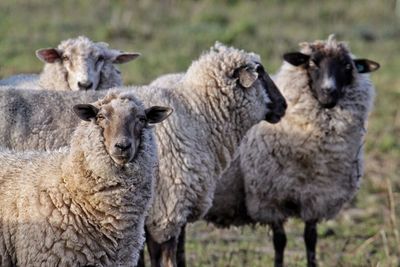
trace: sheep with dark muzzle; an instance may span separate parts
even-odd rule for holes
[[[259,123],[246,134],[232,163],[219,180],[215,193],[212,207],[205,216],[206,220],[221,226],[238,225],[253,223],[269,224],[272,228],[276,267],[283,266],[283,256],[286,240],[283,224],[290,217],[300,217],[305,223],[304,237],[307,250],[308,267],[316,266],[315,248],[317,239],[316,226],[319,221],[334,217],[347,202],[352,199],[359,187],[363,171],[363,142],[367,118],[372,106],[374,94],[374,88],[367,73],[379,69],[379,64],[366,59],[354,59],[345,43],[339,42],[331,35],[328,40],[301,44],[301,52],[288,53],[284,55],[285,62],[278,73],[275,80],[287,101],[288,108],[285,116],[279,124]]]

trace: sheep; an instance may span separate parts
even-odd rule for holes
[[[140,250],[144,242],[144,222],[153,192],[153,178],[156,174],[157,160],[157,151],[152,124],[161,122],[171,114],[171,108],[157,106],[145,109],[142,103],[131,94],[110,94],[93,104],[79,104],[74,106],[74,111],[82,121],[76,129],[71,140],[70,148],[62,148],[56,151],[30,151],[26,152],[0,151],[0,179],[3,189],[0,198],[0,231],[2,238],[0,242],[0,254],[1,266],[84,266],[88,265],[105,266],[134,266],[137,262]]]
[[[172,127],[164,131],[156,131],[160,145],[160,179],[156,186],[155,199],[146,222],[148,233],[147,240],[153,265],[173,266],[177,264],[175,256],[177,252],[177,239],[180,233],[184,233],[185,225],[201,218],[210,206],[216,181],[213,177],[217,177],[228,164],[241,138],[250,127],[262,119],[266,119],[271,122],[278,122],[284,113],[286,103],[260,63],[259,56],[217,43],[211,50],[203,54],[199,59],[195,60],[186,72],[175,85],[169,84],[169,89],[163,89],[170,95],[174,91],[176,104],[169,103],[176,111],[176,116],[181,116],[180,121],[176,120],[172,117],[170,121],[157,129]],[[267,92],[272,101],[270,108],[275,109],[275,115],[265,117],[265,104],[263,88],[267,88]],[[162,148],[171,145],[165,141],[165,134],[169,134],[178,124],[181,131],[171,138],[173,147],[168,149]]]
[[[242,141],[232,164],[221,177],[214,195],[213,206],[206,216],[206,220],[224,226],[256,223],[267,224],[272,228],[275,253],[275,266],[283,266],[283,256],[286,240],[283,224],[289,217],[300,217],[305,223],[304,239],[306,244],[308,267],[316,266],[316,261],[317,223],[325,219],[332,219],[347,202],[351,200],[359,188],[363,171],[363,142],[367,118],[372,106],[374,94],[374,88],[367,73],[379,69],[378,63],[365,59],[355,59],[345,43],[337,41],[331,34],[327,40],[301,44],[301,52],[288,53],[283,56],[285,61],[275,79],[288,103],[287,113],[279,124],[271,125],[262,122],[251,128]]]
[[[22,74],[9,77],[0,81],[0,85],[5,86],[10,86],[25,89],[68,90],[66,91],[89,90],[99,90],[108,89],[112,87],[123,85],[121,73],[114,64],[119,64],[126,63],[136,58],[141,54],[124,52],[108,48],[108,44],[101,42],[95,43],[83,35],[79,37],[62,41],[57,48],[47,48],[36,50],[36,56],[45,64],[41,75]]]
[[[182,228],[188,223],[201,218],[210,206],[216,180],[211,177],[217,177],[228,164],[241,138],[251,126],[265,119],[271,122],[278,122],[284,114],[286,106],[284,99],[262,66],[258,55],[240,50],[217,43],[190,66],[183,78],[175,87],[160,88],[148,86],[138,87],[122,87],[118,90],[133,92],[148,105],[165,105],[174,108],[174,114],[164,123],[156,128],[156,133],[160,163],[153,204],[146,223],[152,254],[153,262],[163,262],[164,266],[176,266],[176,242]],[[65,103],[71,103],[82,97],[89,98],[86,92],[74,92],[67,94],[60,92],[54,92],[38,95],[32,91],[14,90],[0,90],[0,111],[3,115],[0,119],[0,145],[25,149],[36,148],[36,145],[51,147],[64,143],[59,139],[66,139],[75,123],[63,117],[54,119],[53,110],[65,110]],[[154,249],[161,246],[161,254],[154,253]],[[44,104],[45,99],[49,102],[59,104],[50,106]],[[62,129],[57,129],[55,125],[64,125]],[[93,92],[93,95],[99,95],[103,92]],[[27,129],[34,128],[34,133]],[[1,138],[7,134],[9,138]]]

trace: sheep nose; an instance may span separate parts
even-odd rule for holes
[[[121,151],[122,151],[122,152],[127,150],[131,148],[131,143],[129,142],[118,142],[120,143],[116,143],[115,146],[117,148]]]
[[[324,87],[326,88],[322,88],[323,92],[326,94],[331,95],[336,93],[336,88],[334,87]]]
[[[78,86],[80,90],[87,90],[91,89],[91,88],[93,85],[93,83],[89,81],[85,82],[78,82]]]

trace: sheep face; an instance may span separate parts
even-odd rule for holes
[[[102,105],[98,108],[89,104],[82,104],[74,106],[75,113],[83,120],[92,122],[100,127],[104,140],[105,149],[112,159],[118,165],[123,165],[133,160],[141,144],[141,138],[143,130],[151,124],[158,123],[162,121],[170,115],[172,111],[171,108],[155,106],[144,110],[141,105],[127,99],[121,99],[117,98],[106,104]]]
[[[354,79],[353,70],[354,67],[350,56],[346,54],[339,54],[328,57],[323,55],[322,53],[314,53],[309,60],[309,72],[311,83],[311,90],[313,94],[324,108],[333,108],[344,94],[343,89],[353,83]]]
[[[67,87],[71,90],[75,91],[82,90],[98,90],[102,78],[103,70],[107,64],[119,63],[125,63],[131,61],[140,55],[137,53],[127,53],[110,49],[103,43],[94,43],[85,37],[79,37],[76,39],[70,39],[63,42],[56,48],[51,48],[41,49],[36,52],[37,57],[44,62],[50,64],[56,64],[68,85]]]
[[[298,52],[284,54],[284,59],[292,65],[304,68],[308,73],[310,89],[312,94],[318,101],[321,106],[329,109],[335,107],[338,102],[344,96],[346,88],[353,84],[356,77],[357,73],[365,73],[373,71],[379,68],[379,63],[364,59],[363,60],[355,59],[353,60],[347,51],[339,51],[319,50],[308,55]]]
[[[261,106],[264,106],[266,109],[264,115],[265,120],[271,123],[277,123],[284,116],[287,105],[285,100],[283,96],[278,89],[275,84],[267,73],[261,63],[256,62],[256,63],[243,66],[236,69],[233,75],[233,77],[237,79],[238,86],[244,89],[244,93],[249,95],[253,93],[252,90],[256,91],[259,90],[260,96],[257,101],[262,101]]]
[[[62,53],[61,61],[63,66],[67,72],[67,79],[69,86],[73,91],[82,90],[86,90],[97,89],[98,85],[100,81],[101,74],[101,70],[105,62],[105,58],[101,51],[96,50],[86,51],[82,51],[81,53],[77,54],[69,49]]]

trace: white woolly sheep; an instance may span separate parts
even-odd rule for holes
[[[266,119],[271,122],[277,122],[283,115],[286,107],[286,103],[260,63],[260,59],[257,55],[219,44],[216,44],[211,50],[202,55],[198,60],[194,61],[187,71],[175,84],[169,83],[166,88],[158,91],[157,99],[168,99],[166,103],[174,108],[175,114],[167,123],[157,128],[156,133],[159,141],[160,173],[160,179],[156,186],[155,198],[146,223],[146,227],[149,234],[147,240],[153,265],[176,266],[177,239],[180,233],[184,234],[184,228],[187,223],[200,219],[210,206],[216,181],[213,177],[217,177],[228,164],[243,135],[253,125],[259,121]],[[265,100],[265,92],[273,102],[267,106]],[[270,115],[265,116],[265,108],[270,109]],[[178,75],[169,75],[170,78]]]
[[[82,36],[77,38],[65,40],[61,42],[57,48],[50,48],[40,49],[36,51],[36,56],[45,63],[43,71],[40,75],[24,74],[12,76],[6,79],[0,80],[0,85],[26,89],[68,90],[76,91],[79,90],[101,90],[123,85],[121,73],[114,64],[119,64],[128,62],[138,57],[140,53],[129,53],[116,50],[110,49],[106,43],[102,42],[95,43],[86,37]]]
[[[134,266],[137,262],[144,240],[144,222],[153,192],[153,178],[156,174],[157,160],[157,149],[151,124],[160,122],[170,115],[171,108],[155,107],[144,109],[143,104],[130,94],[109,94],[104,99],[97,101],[94,105],[82,104],[74,106],[75,112],[83,121],[76,129],[71,141],[71,147],[49,152],[26,152],[0,151],[0,179],[3,189],[0,198],[0,231],[2,238],[0,242],[0,266]]]
[[[154,262],[163,261],[164,265],[175,264],[176,242],[181,230],[187,223],[201,218],[210,206],[217,177],[228,164],[242,137],[251,126],[264,119],[275,123],[283,116],[286,106],[284,99],[264,70],[257,55],[221,45],[217,43],[211,50],[203,55],[190,66],[183,79],[174,87],[169,88],[143,87],[128,87],[120,89],[133,92],[148,105],[164,105],[173,107],[175,111],[168,121],[155,128],[159,146],[160,169],[154,202],[146,224],[154,248],[161,243],[162,254],[152,254]],[[33,148],[37,145],[51,147],[55,144],[60,145],[60,139],[66,139],[75,123],[63,117],[57,119],[51,113],[65,109],[65,103],[75,102],[81,96],[87,98],[88,93],[74,92],[67,94],[60,92],[48,92],[39,95],[27,90],[11,90],[0,90],[0,112],[5,115],[0,117],[0,144],[13,148]],[[58,103],[57,107],[44,105],[45,101],[52,103]],[[92,95],[102,95],[100,91]],[[60,125],[64,125],[62,129],[56,129]]]
[[[216,190],[213,205],[206,216],[206,220],[225,226],[252,223],[268,224],[272,227],[275,252],[275,266],[283,266],[283,256],[286,240],[283,224],[289,217],[300,217],[305,223],[304,237],[307,250],[308,267],[316,266],[315,248],[317,239],[316,226],[319,221],[332,218],[337,214],[345,203],[352,199],[359,187],[363,169],[363,142],[367,117],[372,105],[374,89],[367,73],[379,68],[379,64],[365,59],[354,59],[346,45],[338,41],[331,35],[328,40],[301,44],[301,52],[289,53],[284,55],[285,62],[278,73],[275,81],[289,104],[287,113],[279,124],[271,125],[262,122],[251,129],[243,140],[236,158],[220,180]]]

